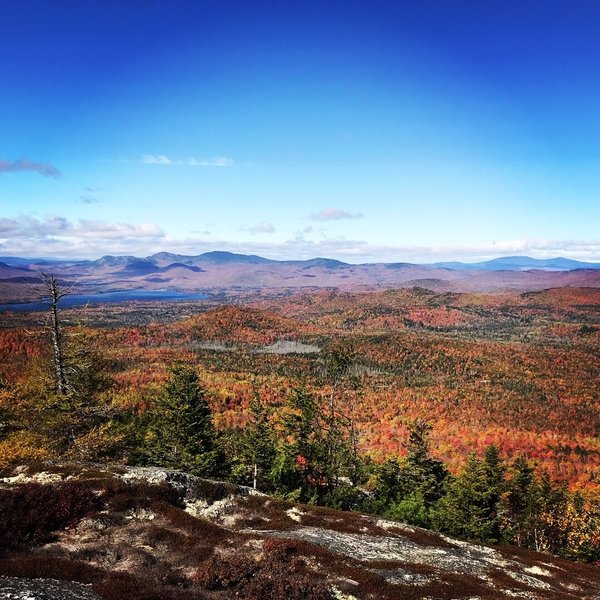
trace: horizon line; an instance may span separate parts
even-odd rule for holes
[[[270,258],[258,254],[234,252],[226,250],[210,250],[196,254],[182,254],[165,250],[161,250],[145,256],[139,256],[132,254],[104,254],[95,258],[73,257],[35,256],[19,255],[13,254],[0,256],[0,262],[4,259],[10,259],[57,262],[75,262],[96,261],[106,257],[130,257],[143,260],[148,259],[160,254],[169,254],[186,258],[199,258],[206,255],[223,254],[238,257],[252,257],[277,263],[294,262],[308,262],[318,260],[332,261],[351,266],[401,264],[424,266],[434,266],[448,264],[477,265],[507,259],[525,259],[533,261],[549,261],[564,260],[588,265],[600,265],[599,262],[568,258],[564,256],[554,256],[546,258],[539,258],[524,254],[508,254],[486,259],[472,260],[445,259],[427,262],[403,260],[383,261],[367,261],[356,263],[352,263],[342,260],[325,256],[316,256],[309,258]]]

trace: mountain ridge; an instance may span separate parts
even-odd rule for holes
[[[441,261],[428,263],[395,261],[387,262],[348,263],[340,260],[324,257],[316,257],[308,259],[271,259],[253,254],[236,253],[227,251],[211,251],[194,255],[190,255],[167,252],[159,252],[143,257],[131,255],[104,255],[97,259],[65,259],[29,258],[12,256],[0,257],[0,261],[8,266],[17,267],[45,264],[68,264],[79,265],[92,264],[96,266],[116,266],[135,261],[143,261],[154,265],[178,263],[187,264],[200,261],[218,264],[243,263],[256,264],[289,264],[309,266],[322,265],[329,268],[344,267],[368,267],[374,265],[383,265],[392,269],[410,267],[434,267],[455,270],[519,270],[542,269],[557,270],[600,269],[600,262],[588,262],[558,256],[546,259],[539,259],[523,255],[504,256],[477,262],[449,261]]]
[[[0,257],[0,300],[4,302],[22,301],[32,295],[23,277],[34,278],[43,272],[55,274],[61,281],[76,282],[79,293],[100,293],[110,291],[163,291],[187,293],[223,293],[255,293],[261,290],[308,289],[383,289],[419,286],[439,292],[524,292],[560,287],[600,287],[600,263],[585,263],[559,257],[551,259],[532,259],[528,257],[504,257],[480,263],[445,263],[423,264],[403,262],[354,264],[322,257],[305,260],[275,260],[258,256],[221,251],[215,251],[194,255],[188,255],[160,252],[146,257],[106,255],[95,260],[61,260],[33,259],[29,261],[16,257]]]

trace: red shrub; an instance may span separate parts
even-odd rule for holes
[[[251,600],[262,600],[266,598],[273,600],[332,600],[333,596],[324,582],[314,573],[309,574],[302,559],[293,555],[295,551],[290,549],[284,544],[278,544],[279,540],[267,540],[262,560],[244,556],[235,556],[225,557],[214,555],[200,566],[195,576],[195,581],[205,588],[211,590],[227,590],[234,595]]]
[[[50,540],[54,532],[76,525],[81,519],[94,513],[100,506],[100,502],[93,492],[86,485],[76,482],[67,482],[56,485],[26,484],[7,489],[0,489],[0,547],[5,549],[18,544],[39,544]]]

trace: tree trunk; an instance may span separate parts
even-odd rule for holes
[[[68,382],[66,377],[63,353],[62,338],[58,316],[58,300],[65,294],[60,289],[56,278],[52,275],[48,276],[42,273],[42,278],[48,290],[51,300],[51,313],[52,321],[51,325],[55,374],[57,390],[59,394],[66,395],[68,391]]]

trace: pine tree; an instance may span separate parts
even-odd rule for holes
[[[420,419],[413,422],[410,427],[406,459],[390,458],[374,469],[371,485],[373,497],[370,503],[372,510],[388,517],[425,527],[430,526],[429,511],[444,492],[444,483],[449,474],[443,463],[431,456],[429,437],[431,425]]]
[[[421,419],[416,419],[410,427],[404,478],[410,489],[406,490],[406,494],[417,493],[423,497],[425,503],[428,507],[442,496],[444,483],[448,475],[448,471],[443,463],[431,456],[429,436],[432,428],[430,424]]]
[[[489,465],[472,453],[468,458],[467,462],[459,476],[453,479],[447,486],[447,492],[438,502],[432,514],[432,518],[434,525],[437,529],[453,535],[475,541],[488,542],[498,542],[499,525],[496,510],[496,501],[497,492],[490,484]]]
[[[494,445],[490,445],[486,449],[484,457],[484,466],[486,482],[489,490],[487,510],[488,517],[493,523],[490,539],[495,541],[499,541],[501,537],[501,501],[506,488],[505,480],[506,472],[506,468],[504,462],[499,453],[498,447]]]
[[[543,470],[539,477],[538,484],[540,502],[538,519],[539,525],[538,529],[539,533],[536,537],[536,550],[557,553],[567,545],[567,532],[565,528],[565,516],[568,512],[568,507],[570,495],[565,486],[558,486],[554,485],[547,470]]]
[[[58,283],[57,278],[53,275],[42,272],[40,276],[50,300],[51,326],[54,367],[55,371],[55,380],[57,392],[62,395],[66,395],[69,389],[69,382],[65,370],[62,330],[58,313],[58,302],[70,292]]]
[[[171,368],[170,377],[157,401],[151,410],[146,438],[146,454],[150,463],[166,467],[178,469],[202,476],[213,474],[217,468],[218,451],[215,446],[216,436],[212,420],[212,414],[200,384],[196,371],[190,366],[179,364]]]
[[[276,451],[276,438],[270,412],[261,400],[259,395],[256,391],[249,405],[250,411],[250,418],[245,428],[230,431],[227,441],[227,451],[232,467],[232,477],[235,482],[245,485],[249,485],[264,492],[272,490],[271,472],[273,467]]]
[[[541,505],[539,488],[536,481],[534,468],[522,454],[516,458],[511,466],[504,509],[505,515],[504,529],[509,541],[517,545],[535,548],[539,527],[538,519]]]
[[[332,496],[340,483],[340,477],[347,477],[353,484],[357,483],[361,476],[362,463],[358,455],[358,442],[355,421],[354,401],[352,394],[347,394],[342,411],[337,396],[349,383],[355,385],[357,380],[351,375],[352,367],[356,359],[357,353],[353,346],[346,342],[336,341],[331,347],[326,360],[326,377],[331,387],[328,410],[324,411],[321,419],[323,432],[323,441],[327,455],[324,473],[329,495]]]
[[[293,500],[317,502],[323,491],[325,480],[325,469],[327,450],[323,440],[322,431],[318,422],[319,412],[319,404],[316,398],[301,388],[296,388],[287,400],[285,410],[280,423],[282,440],[278,446],[271,474],[272,482],[279,493]]]
[[[94,341],[89,329],[79,325],[60,335],[60,368],[67,386],[63,389],[57,382],[55,353],[51,346],[43,356],[36,357],[29,363],[26,376],[15,385],[12,409],[12,422],[14,430],[25,431],[44,440],[43,444],[52,455],[70,458],[89,460],[118,456],[122,449],[122,436],[118,433],[115,419],[120,413],[113,405],[111,392],[113,381],[109,373],[108,363]]]

